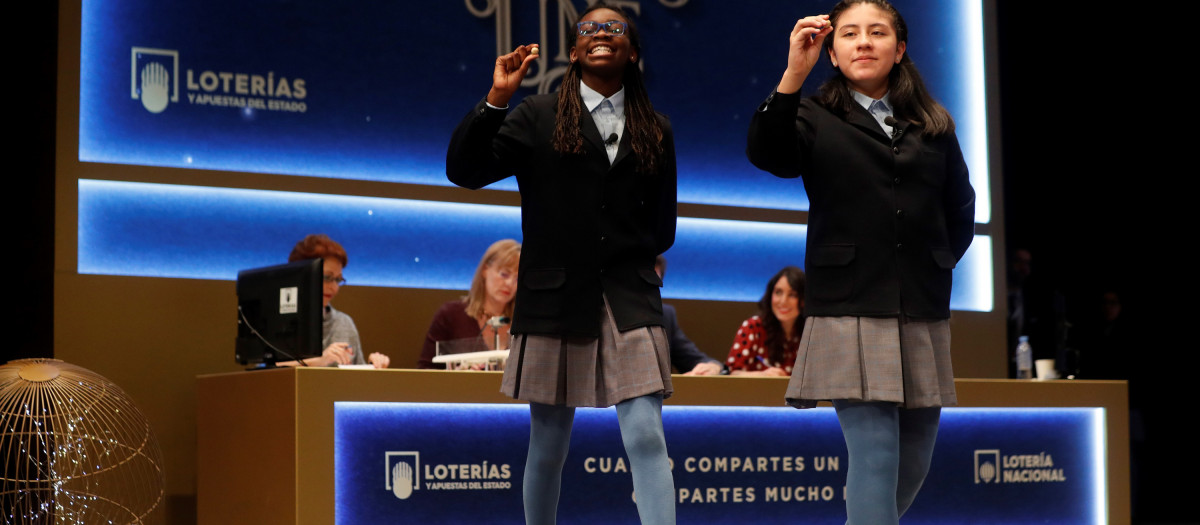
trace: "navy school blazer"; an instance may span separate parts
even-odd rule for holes
[[[806,284],[805,312],[806,316],[902,316],[931,319],[949,319],[952,271],[973,240],[975,194],[969,182],[968,171],[954,133],[928,137],[917,124],[900,120],[896,137],[889,137],[869,113],[855,103],[850,115],[840,116],[811,98],[775,93],[755,112],[750,125],[747,154],[752,164],[779,177],[802,177],[810,202],[805,262]]]
[[[523,241],[511,332],[515,333],[599,337],[603,297],[607,297],[620,331],[651,325],[662,325],[661,280],[653,269],[655,257],[673,245],[676,228],[676,165],[672,131],[666,116],[658,115],[664,131],[663,150],[657,170],[650,174],[637,172],[637,158],[629,145],[630,134],[624,132],[615,161],[610,165],[603,141],[590,114],[585,109],[580,119],[585,151],[581,154],[563,154],[554,150],[551,142],[555,126],[557,94],[527,96],[511,113],[489,107],[481,100],[455,129],[447,154],[447,175],[450,181],[465,188],[477,189],[515,174],[521,196]]]

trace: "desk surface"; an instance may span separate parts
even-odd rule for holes
[[[198,376],[198,516],[200,525],[222,523],[334,523],[334,454],[315,454],[310,451],[332,450],[334,439],[334,401],[476,403],[515,403],[499,392],[501,372],[451,372],[435,370],[341,370],[330,368],[289,368],[285,369]],[[1104,407],[1106,411],[1109,516],[1112,524],[1130,523],[1129,453],[1127,385],[1124,381],[1037,381],[961,379],[955,381],[961,407]],[[753,406],[782,407],[787,378],[679,376],[673,376],[675,394],[665,402],[669,405]]]

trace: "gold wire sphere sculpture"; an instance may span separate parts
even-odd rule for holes
[[[0,366],[0,461],[4,461],[0,484],[0,513],[5,524],[153,524],[163,523],[164,479],[161,451],[147,421],[125,392],[102,376],[80,367],[55,359],[21,359]]]

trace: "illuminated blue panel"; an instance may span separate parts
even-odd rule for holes
[[[952,115],[959,115],[957,122],[960,145],[967,160],[971,176],[971,182],[977,193],[975,222],[988,224],[991,217],[991,208],[988,158],[986,106],[985,48],[983,40],[987,32],[983,18],[981,2],[965,2],[960,6],[963,10],[961,24],[957,24],[961,31],[957,40],[964,44],[960,49],[965,55],[960,65],[964,68],[960,89],[955,91],[963,101],[952,108]]]
[[[951,297],[951,309],[958,310],[987,312],[993,309],[994,293],[992,282],[993,269],[992,264],[993,258],[992,237],[983,235],[975,235],[972,243],[953,271],[953,287]]]
[[[486,2],[401,2],[370,0],[347,6],[320,0],[268,1],[220,0],[163,2],[154,0],[90,0],[82,4],[79,146],[80,161],[373,180],[446,186],[444,156],[452,129],[467,111],[487,93],[496,54],[497,22],[471,13],[469,6]],[[646,0],[634,9],[646,43],[643,52],[647,86],[657,109],[673,118],[680,172],[679,199],[683,202],[752,207],[807,210],[809,202],[801,184],[775,178],[750,166],[743,153],[751,113],[774,87],[786,60],[786,37],[797,17],[827,11],[828,0],[794,1],[745,0],[733,8],[720,2],[687,2],[677,8]],[[902,6],[911,32],[908,48],[932,91],[954,115],[978,194],[977,222],[989,222],[981,1],[975,0],[931,0]],[[501,28],[516,42],[542,41],[544,65],[535,66],[530,75],[555,71],[562,47],[554,27],[543,27],[535,1],[512,4],[511,25]],[[830,73],[824,62],[812,73],[809,92]],[[494,189],[515,190],[512,179],[495,184]],[[550,2],[548,24],[553,24],[556,2]]]
[[[664,297],[686,299],[706,299],[757,302],[765,289],[768,279],[785,266],[803,267],[807,226],[802,225],[690,218],[680,218],[677,223],[677,239],[675,245],[663,255],[669,260],[663,290]]]
[[[1052,523],[1107,524],[1107,471],[1104,408],[963,408],[943,410],[937,448],[931,471],[971,477],[970,486],[961,492],[937,485],[926,485],[909,512],[942,512],[975,517],[969,520],[934,520],[929,523],[1006,523],[1019,524]],[[988,499],[1003,511],[979,506],[978,499]],[[985,464],[991,462],[995,468],[990,473]],[[947,453],[957,456],[948,463]]]
[[[514,207],[270,191],[90,180],[79,180],[79,273],[205,279],[235,279],[239,270],[284,262],[294,243],[309,233],[325,233],[342,243],[351,257],[345,277],[355,285],[465,290],[484,249],[499,238],[521,238],[519,207]],[[666,298],[742,301],[757,301],[771,276],[785,265],[803,266],[806,226],[758,222],[680,218],[675,246],[668,252],[669,270],[663,292]],[[980,236],[955,272],[956,285],[952,307],[986,310],[991,306],[989,237]]]
[[[342,524],[411,522],[416,523],[522,523],[521,492],[528,435],[528,407],[520,405],[337,402],[334,407],[335,521]],[[944,409],[929,477],[905,519],[905,523],[952,524],[962,523],[1098,525],[1106,523],[1104,411],[1096,408],[960,409]],[[663,421],[672,467],[680,523],[741,524],[751,515],[756,523],[794,523],[799,514],[812,523],[841,523],[844,519],[843,489],[848,465],[844,443],[834,410],[826,408],[799,411],[790,408],[665,406]],[[569,456],[563,470],[560,509],[569,509],[572,524],[636,522],[631,480],[615,414],[611,409],[576,409]]]
[[[350,256],[345,276],[351,284],[377,286],[464,289],[485,249],[500,238],[521,238],[519,208],[395,199],[188,186],[81,180],[79,184],[79,273],[233,280],[239,270],[284,262],[295,243],[309,233],[326,233],[343,245]]]

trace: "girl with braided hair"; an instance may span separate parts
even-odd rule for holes
[[[512,324],[512,352],[505,369],[502,392],[531,404],[530,442],[523,484],[526,523],[554,524],[562,469],[566,460],[575,407],[616,407],[623,441],[630,462],[637,508],[642,524],[675,523],[674,490],[661,421],[661,401],[672,393],[668,344],[663,326],[660,280],[654,269],[655,257],[673,245],[676,225],[676,175],[673,140],[669,121],[651,107],[638,65],[642,51],[636,26],[622,9],[599,2],[586,9],[573,27],[576,38],[559,93],[526,97],[510,114],[506,107],[537,55],[536,45],[523,45],[496,60],[491,91],[463,120],[454,133],[447,155],[447,175],[454,183],[474,190],[515,174],[521,195],[523,238]]]

